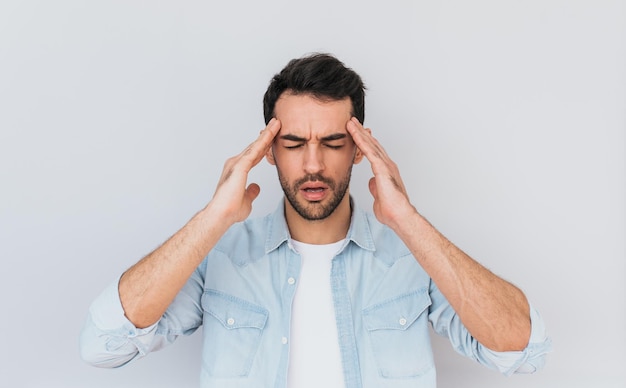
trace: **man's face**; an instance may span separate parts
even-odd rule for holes
[[[336,101],[321,101],[309,95],[294,95],[285,91],[277,101],[275,107],[275,117],[281,121],[281,128],[267,156],[269,162],[276,165],[281,186],[291,207],[302,217],[307,220],[321,220],[331,215],[344,198],[348,190],[352,166],[363,158],[346,129],[346,124],[352,118],[350,98]]]

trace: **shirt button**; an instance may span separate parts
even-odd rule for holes
[[[400,318],[399,320],[399,324],[402,326],[406,325],[407,321],[405,318]]]
[[[291,285],[295,284],[295,279],[293,277],[289,277],[287,281],[289,285]]]
[[[228,318],[227,320],[227,324],[230,326],[234,325],[235,321],[233,318]]]
[[[281,343],[284,345],[285,345],[289,342],[288,341],[287,337],[282,337],[281,339]]]

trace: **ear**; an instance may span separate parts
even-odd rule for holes
[[[361,148],[356,147],[356,150],[353,164],[359,164],[362,160],[364,156],[363,152],[359,149]]]
[[[360,163],[363,159],[365,155],[364,154],[358,146],[357,146],[354,159],[354,164],[356,164]],[[371,129],[369,128],[364,128],[370,135],[371,133]]]
[[[274,147],[273,145],[269,147],[265,155],[266,160],[272,165],[276,165],[275,158],[274,159],[273,147]]]

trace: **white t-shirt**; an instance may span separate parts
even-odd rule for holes
[[[293,246],[301,256],[302,264],[292,308],[291,334],[288,379],[288,388],[327,387],[341,387],[345,386],[332,296],[330,279],[332,260],[343,244],[344,240],[335,243],[324,245],[314,245],[293,241]]]

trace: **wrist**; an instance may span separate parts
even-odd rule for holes
[[[210,202],[194,216],[203,227],[203,229],[218,232],[220,235],[226,232],[232,225],[236,223],[235,217],[222,207],[214,204]]]
[[[400,236],[408,231],[415,230],[424,219],[419,213],[416,208],[409,203],[406,207],[399,208],[394,212],[394,216],[387,225]]]

